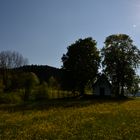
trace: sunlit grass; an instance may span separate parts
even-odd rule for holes
[[[19,109],[15,110],[11,107],[7,105],[6,109],[4,110],[5,105],[0,105],[0,139],[3,140],[31,140],[33,139],[38,140],[42,139],[55,140],[59,139],[62,140],[87,140],[96,139],[98,140],[103,139],[107,140],[118,139],[125,139],[136,140],[140,139],[140,99],[134,99],[136,100],[119,101],[87,100],[61,101],[57,101],[56,105],[48,107],[48,103],[41,103],[37,105],[41,107],[36,109],[37,104],[28,109],[24,108]]]

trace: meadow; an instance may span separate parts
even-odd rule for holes
[[[140,98],[133,98],[135,99],[115,100],[111,100],[107,99],[105,100],[99,99],[101,100],[93,99],[67,99],[51,100],[39,102],[29,102],[21,104],[0,104],[0,140],[33,140],[31,139],[38,140],[72,140],[110,140],[140,140]]]

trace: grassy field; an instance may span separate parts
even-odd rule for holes
[[[0,140],[60,140],[104,140],[140,140],[140,98],[135,98],[137,99],[115,101],[109,100],[105,100],[87,99],[83,100],[83,99],[59,100],[54,100],[45,102],[29,103],[22,105],[0,105]]]

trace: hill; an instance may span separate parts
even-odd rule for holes
[[[62,70],[57,68],[46,65],[26,65],[28,66],[24,66],[16,69],[18,71],[28,72],[32,72],[34,73],[39,77],[40,81],[47,81],[51,78],[49,77],[53,77],[57,80],[60,81],[60,80],[62,76]]]

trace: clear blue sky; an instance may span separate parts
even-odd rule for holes
[[[122,33],[130,35],[134,41],[135,45],[140,49],[140,0],[0,0],[0,51],[5,50],[14,50],[19,52],[25,57],[29,59],[30,64],[45,64],[56,67],[62,67],[61,58],[64,52],[65,54],[68,46],[73,43],[79,38],[92,37],[96,40],[98,44],[98,48],[102,48],[106,37],[112,34]]]

